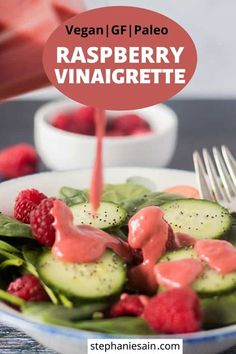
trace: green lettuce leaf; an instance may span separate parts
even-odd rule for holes
[[[32,238],[32,233],[29,225],[23,223],[13,218],[8,216],[1,213],[0,214],[0,236],[15,237],[28,238]]]

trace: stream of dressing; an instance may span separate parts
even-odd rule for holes
[[[103,189],[103,173],[102,150],[102,142],[104,134],[105,128],[105,111],[100,109],[96,108],[95,112],[96,130],[96,134],[97,140],[95,160],[93,168],[92,177],[89,193],[89,197],[92,208],[92,211],[95,215],[100,203],[101,197]]]

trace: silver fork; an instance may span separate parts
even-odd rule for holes
[[[214,146],[212,150],[213,156],[213,160],[207,149],[203,148],[202,152],[203,160],[201,157],[199,152],[195,151],[193,154],[193,158],[197,181],[201,198],[210,200],[215,201],[224,206],[232,211],[236,211],[236,161],[230,151],[224,144],[221,148],[221,152]]]

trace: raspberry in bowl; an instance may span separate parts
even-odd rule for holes
[[[149,107],[143,109],[128,111],[107,111],[107,122],[104,140],[103,158],[105,167],[122,166],[147,166],[164,167],[169,163],[174,153],[177,139],[177,117],[174,111],[163,104],[155,106]],[[96,140],[95,134],[94,109],[90,107],[83,106],[75,102],[68,100],[56,101],[42,106],[35,114],[35,144],[39,155],[48,168],[54,170],[73,170],[81,168],[88,168],[93,165]]]
[[[59,129],[73,133],[92,136],[96,136],[96,124],[95,119],[96,112],[93,107],[86,106],[82,106],[74,111],[65,113],[60,113],[54,116],[51,122],[53,126]],[[145,134],[154,133],[151,126],[144,118],[137,114],[122,114],[112,117],[106,117],[105,136],[114,137],[128,136],[139,135]]]

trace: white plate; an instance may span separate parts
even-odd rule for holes
[[[5,305],[0,304],[0,320],[6,324],[19,329],[23,331],[44,345],[55,350],[59,353],[68,354],[73,354],[77,353],[82,354],[86,354],[86,338],[111,338],[115,336],[76,330],[62,327],[46,325],[30,321],[26,319],[20,314]],[[51,196],[57,195],[59,188],[64,185],[81,188],[88,187],[90,176],[90,170],[84,170],[77,172],[52,172],[33,175],[5,182],[0,185],[0,211],[7,213],[12,213],[13,204],[16,196],[19,191],[26,188],[36,188],[45,193]],[[187,184],[195,186],[195,181],[194,174],[190,172],[164,169],[132,168],[112,168],[105,171],[105,182],[114,183],[124,182],[128,177],[137,176],[148,177],[154,182],[158,190],[178,184]],[[183,335],[184,341],[184,354],[194,354],[198,353],[209,354],[216,354],[236,344],[236,325],[232,325],[221,329],[200,332],[193,334]],[[161,336],[163,339],[169,336]]]

